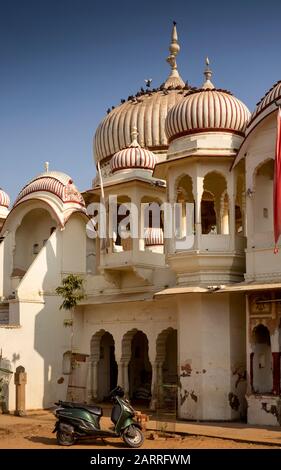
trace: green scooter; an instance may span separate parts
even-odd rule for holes
[[[114,403],[111,414],[111,420],[114,425],[113,430],[104,430],[100,428],[100,419],[103,415],[103,411],[101,407],[89,405],[85,405],[81,403],[58,401],[60,402],[54,403],[59,407],[55,410],[55,414],[58,419],[52,432],[56,434],[58,444],[64,446],[71,446],[77,441],[82,439],[101,438],[115,438],[122,437],[126,445],[133,448],[138,448],[144,443],[144,437],[141,425],[133,419],[135,415],[135,411],[126,398],[124,398],[124,392],[122,388],[118,386],[110,392],[110,396]]]

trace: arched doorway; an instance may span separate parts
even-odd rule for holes
[[[271,393],[273,385],[272,370],[272,359],[271,348],[270,333],[267,327],[261,324],[260,324],[254,328],[252,336],[253,344],[253,388],[256,393]]]
[[[129,397],[134,401],[148,403],[151,397],[151,391],[152,369],[149,359],[148,352],[148,340],[146,335],[141,331],[134,329],[129,332],[124,336],[122,344],[122,356],[123,362],[128,364],[128,370],[125,366],[124,373],[128,375],[128,384],[126,387],[126,376],[125,379],[125,391],[129,393]],[[129,390],[126,390],[127,386]]]
[[[171,327],[159,333],[156,344],[156,352],[157,374],[156,380],[157,384],[156,389],[158,407],[172,408],[176,410],[178,377],[177,356],[177,331]]]
[[[102,401],[107,399],[110,391],[117,386],[117,381],[118,367],[115,358],[115,348],[113,336],[108,332],[101,330],[92,337],[91,346],[92,377],[92,394],[93,398]]]

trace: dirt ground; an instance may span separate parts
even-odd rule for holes
[[[78,443],[71,447],[61,447],[57,445],[55,434],[52,433],[55,422],[55,418],[51,412],[42,412],[37,415],[35,414],[21,418],[7,415],[0,415],[0,449],[66,449],[70,448],[91,449],[104,449],[125,448],[125,445],[121,439],[100,439],[88,441],[83,441],[83,445]],[[243,443],[225,439],[213,438],[198,436],[182,436],[178,435],[166,437],[159,435],[150,431],[145,431],[146,438],[142,448],[145,449],[273,449],[273,446],[260,445],[248,443]],[[102,418],[101,425],[105,429],[109,424],[109,418]]]

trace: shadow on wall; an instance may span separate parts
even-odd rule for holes
[[[43,408],[47,408],[54,405],[54,402],[60,399],[65,401],[67,390],[68,380],[68,376],[63,374],[63,354],[69,346],[68,336],[69,332],[63,325],[63,312],[59,311],[60,299],[52,293],[60,283],[61,260],[59,253],[61,249],[61,237],[55,239],[55,249],[58,254],[56,254],[52,245],[49,240],[45,247],[44,260],[46,264],[45,275],[43,280],[41,289],[45,293],[43,299],[44,302],[40,311],[35,314],[34,337],[34,348],[39,354],[43,360],[43,372],[40,360],[36,367],[39,370],[26,371],[29,375],[29,383],[32,383],[33,379],[32,375],[35,375],[34,380],[34,384],[36,384],[36,393],[43,397],[42,404]],[[38,304],[28,304],[38,309]]]

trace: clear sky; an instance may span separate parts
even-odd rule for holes
[[[0,145],[1,159],[0,186],[8,192],[13,201],[22,186],[42,170],[45,161],[50,161],[50,169],[63,171],[71,175],[80,190],[89,188],[95,172],[92,154],[92,137],[99,122],[104,116],[108,107],[119,103],[120,99],[138,91],[144,84],[144,79],[153,78],[152,86],[158,87],[167,77],[170,68],[165,60],[168,54],[172,20],[177,21],[181,50],[177,62],[182,77],[195,87],[201,84],[205,56],[209,55],[215,86],[230,90],[253,110],[256,103],[275,82],[281,79],[280,38],[281,0],[207,0],[155,0],[146,1],[118,0],[0,0]]]

